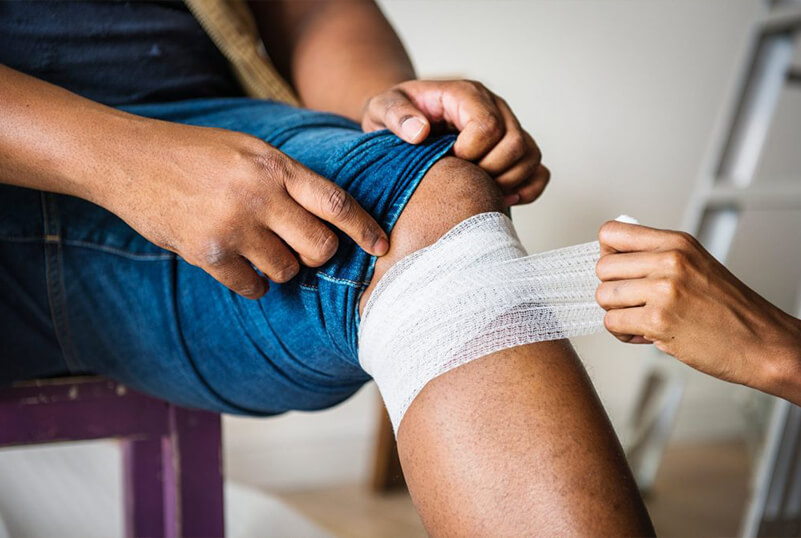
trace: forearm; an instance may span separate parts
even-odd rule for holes
[[[110,183],[123,172],[126,164],[119,156],[132,151],[127,147],[132,137],[125,135],[130,131],[140,128],[138,124],[146,121],[80,97],[58,87],[0,65],[0,116],[3,125],[0,131],[0,182],[36,189],[73,195],[96,201],[100,198],[105,184]]]
[[[266,44],[280,69],[290,77],[304,104],[310,108],[334,112],[359,121],[366,100],[400,82],[414,78],[413,67],[398,37],[377,6],[371,0],[318,0],[306,2],[268,2],[252,4]]]

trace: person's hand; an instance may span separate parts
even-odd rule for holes
[[[362,128],[367,132],[383,129],[388,129],[407,142],[414,144],[422,142],[428,137],[433,126],[444,126],[459,132],[453,153],[458,157],[476,163],[497,181],[503,192],[506,205],[527,204],[538,198],[545,188],[550,178],[550,171],[541,164],[541,153],[533,138],[521,126],[506,102],[478,82],[462,80],[450,81],[433,81],[411,80],[397,85],[384,92],[370,98],[366,103],[362,116]]]
[[[595,298],[606,311],[605,327],[621,341],[634,343],[653,343],[658,349],[679,359],[692,367],[718,378],[752,387],[801,401],[801,323],[773,305],[742,283],[688,234],[611,221],[603,225],[599,232],[602,255],[595,269],[601,282]]]
[[[137,155],[132,161],[122,163],[125,181],[108,181],[94,201],[118,215],[152,242],[178,254],[186,261],[201,268],[233,291],[247,298],[258,299],[268,290],[267,280],[286,282],[298,272],[300,263],[313,267],[322,265],[334,255],[338,246],[337,236],[322,221],[333,224],[371,254],[382,255],[388,250],[388,237],[370,215],[343,189],[311,171],[261,140],[238,132],[149,120],[136,121],[138,130],[129,137],[135,146],[126,154]],[[258,274],[253,266],[259,269],[267,279]]]

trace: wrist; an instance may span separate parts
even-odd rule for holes
[[[790,366],[788,369],[789,373],[787,383],[791,388],[794,397],[793,401],[798,404],[801,404],[801,320],[792,317],[792,323],[790,331],[790,343],[787,348],[788,362]]]
[[[769,380],[768,392],[788,400],[801,406],[801,321],[788,315],[784,314],[784,319],[776,326],[777,330],[776,345],[768,360]]]
[[[80,192],[75,195],[101,206],[113,212],[116,199],[129,197],[132,189],[136,188],[141,180],[148,176],[144,168],[149,161],[159,158],[155,151],[163,151],[168,141],[154,142],[154,138],[160,138],[159,121],[128,114],[111,114],[96,125],[97,129],[87,142],[82,156],[83,162],[77,163],[76,173],[81,175]]]

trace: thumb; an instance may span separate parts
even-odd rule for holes
[[[409,99],[404,93],[394,88],[377,96],[370,100],[363,123],[363,128],[368,132],[384,128],[388,129],[406,142],[414,144],[422,142],[428,135],[430,131],[430,124],[426,117]]]

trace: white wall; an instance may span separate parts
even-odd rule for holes
[[[403,39],[422,77],[454,76],[478,79],[506,98],[543,149],[544,161],[553,171],[552,184],[539,202],[513,212],[521,236],[530,252],[591,240],[601,222],[625,212],[639,218],[643,223],[661,227],[678,227],[712,130],[743,54],[747,29],[756,1],[712,0],[485,0],[479,1],[385,0],[380,3]],[[229,472],[234,476],[286,488],[365,477],[370,461],[375,395],[372,391],[332,411],[313,417],[294,415],[271,421],[228,420]],[[575,342],[617,427],[622,424],[642,372],[643,348],[622,345],[609,336],[599,335]],[[684,438],[733,435],[741,426],[738,410],[731,403],[729,386],[693,373],[676,434]]]

